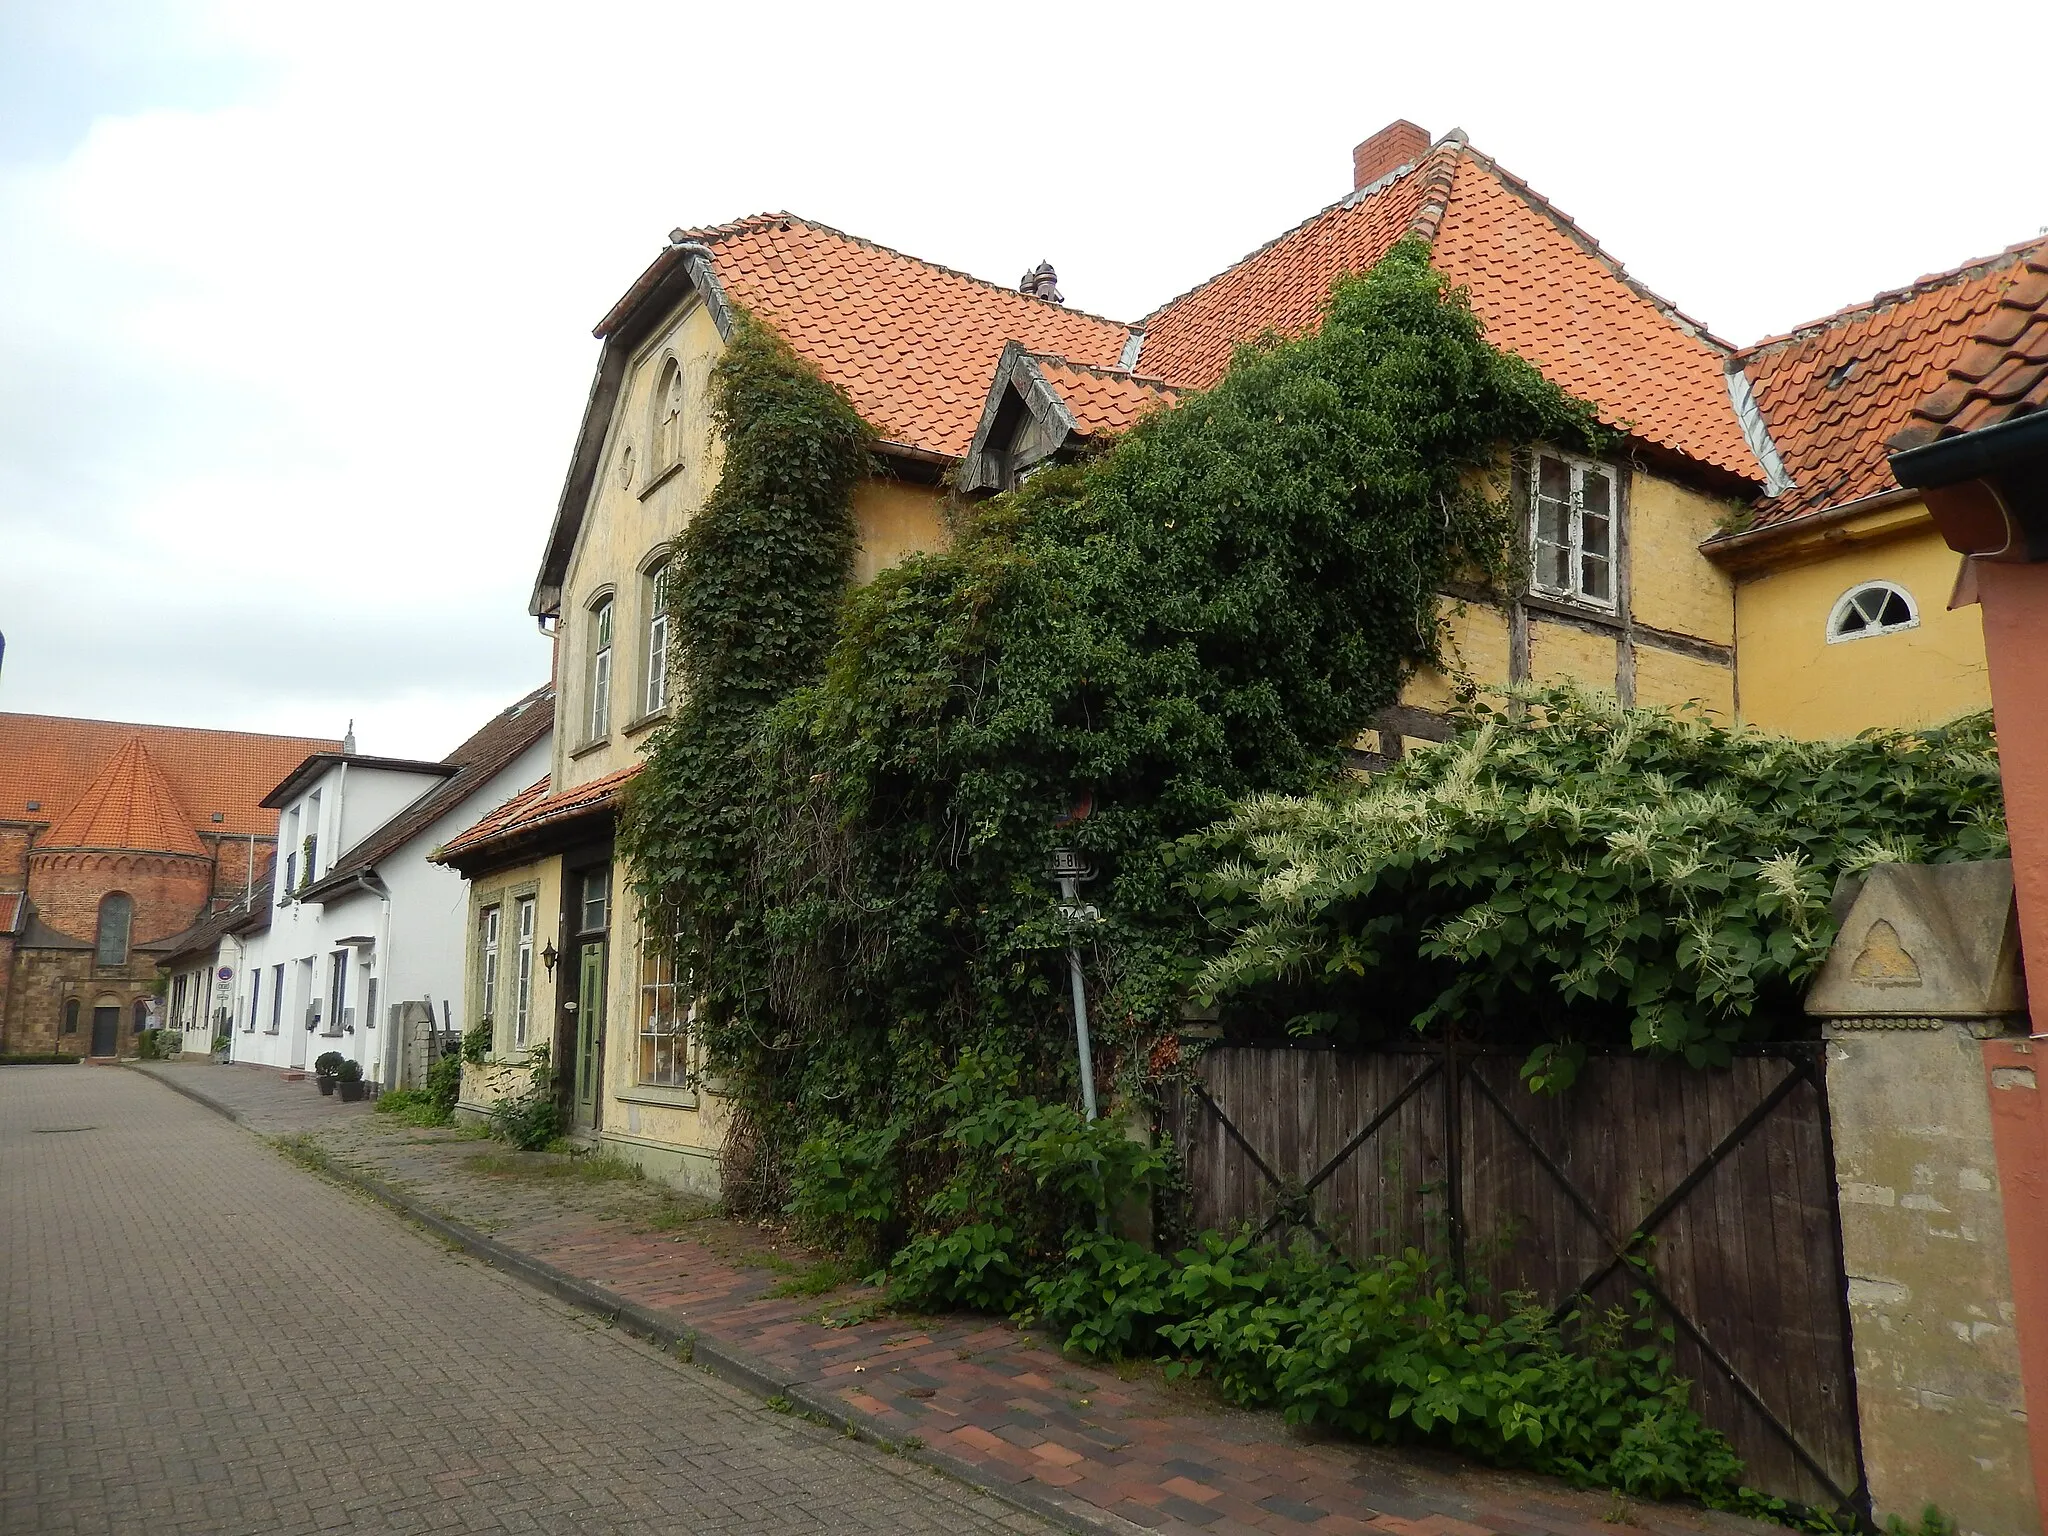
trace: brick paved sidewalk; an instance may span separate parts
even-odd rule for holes
[[[1039,1335],[982,1318],[887,1319],[836,1327],[825,1320],[851,1293],[806,1298],[776,1293],[807,1256],[775,1244],[758,1230],[686,1210],[653,1183],[491,1175],[468,1166],[481,1150],[504,1150],[445,1130],[416,1130],[318,1096],[311,1081],[289,1082],[273,1071],[169,1064],[141,1069],[229,1112],[253,1129],[306,1135],[331,1161],[370,1177],[410,1202],[636,1305],[752,1364],[757,1382],[887,1443],[935,1453],[982,1486],[1008,1490],[1076,1527],[1173,1531],[1378,1533],[1382,1536],[1601,1536],[1759,1533],[1780,1529],[1740,1518],[1574,1490],[1547,1479],[1486,1469],[1428,1451],[1371,1447],[1292,1432],[1276,1416],[1226,1409],[1202,1390],[1168,1385],[1154,1367],[1114,1369],[1072,1363]]]

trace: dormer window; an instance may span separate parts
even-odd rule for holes
[[[588,739],[595,742],[609,733],[609,705],[612,671],[614,605],[611,597],[605,597],[591,609],[589,617],[591,641],[589,679]]]
[[[1615,477],[1610,466],[1541,450],[1535,456],[1530,494],[1530,525],[1533,593],[1611,612],[1616,608],[1615,549]]]

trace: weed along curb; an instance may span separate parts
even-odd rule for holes
[[[859,1416],[807,1383],[786,1381],[759,1358],[514,1249],[462,1223],[442,1216],[388,1185],[337,1160],[301,1136],[265,1136],[253,1130],[242,1115],[165,1076],[145,1071],[145,1076],[258,1136],[310,1170],[353,1188],[418,1225],[443,1242],[549,1296],[599,1318],[616,1328],[762,1399],[849,1436],[924,1465],[1011,1506],[1088,1536],[1145,1536],[1145,1528],[1046,1487],[1012,1484],[961,1458],[922,1446],[908,1445],[875,1432]]]

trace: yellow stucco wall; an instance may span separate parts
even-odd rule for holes
[[[1439,601],[1440,643],[1444,660],[1443,668],[1422,668],[1409,680],[1401,696],[1402,704],[1441,711],[1453,703],[1458,687],[1468,682],[1481,687],[1498,686],[1509,677],[1510,637],[1507,614],[1490,604],[1446,598]]]
[[[855,580],[863,584],[913,552],[944,548],[951,535],[944,518],[944,499],[940,488],[893,480],[869,479],[856,487],[852,503],[860,540],[855,563]]]
[[[1783,562],[1742,573],[1737,588],[1739,706],[1743,720],[1764,729],[1809,738],[1850,735],[1867,728],[1928,726],[1990,704],[1979,609],[1947,609],[1960,558],[1945,545],[1918,503],[1873,514],[1860,524],[1839,525],[1819,547],[1789,550]],[[1913,597],[1920,619],[1918,628],[1830,644],[1825,626],[1839,598],[1862,582],[1882,579],[1902,585]]]
[[[1618,660],[1617,636],[1606,633],[1591,633],[1576,627],[1532,615],[1530,621],[1530,680],[1539,686],[1573,680],[1609,693],[1616,692]]]
[[[1734,644],[1735,630],[1733,583],[1726,574],[1701,554],[1699,545],[1715,532],[1731,504],[1639,470],[1630,480],[1629,537],[1632,569],[1631,616],[1639,624],[1724,646]]]
[[[551,857],[481,875],[469,886],[469,918],[464,967],[465,982],[461,1028],[466,1033],[483,1019],[481,923],[484,910],[495,905],[502,910],[491,1060],[483,1065],[465,1064],[460,1100],[461,1107],[480,1111],[527,1091],[529,1051],[514,1044],[513,1011],[517,967],[516,901],[526,895],[535,898],[535,947],[526,1046],[551,1042],[557,1011],[557,984],[566,977],[567,967],[559,967],[551,979],[538,953],[556,938],[561,897],[561,860]]]
[[[1735,673],[1730,668],[1638,642],[1634,649],[1636,697],[1639,703],[1674,707],[1696,699],[1723,724],[1735,719]]]

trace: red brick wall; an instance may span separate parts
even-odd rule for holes
[[[131,942],[144,943],[178,934],[206,913],[214,882],[211,861],[194,856],[135,853],[38,852],[30,856],[28,890],[42,922],[61,933],[84,941],[96,938],[100,902],[108,892],[123,891],[135,902]]]

